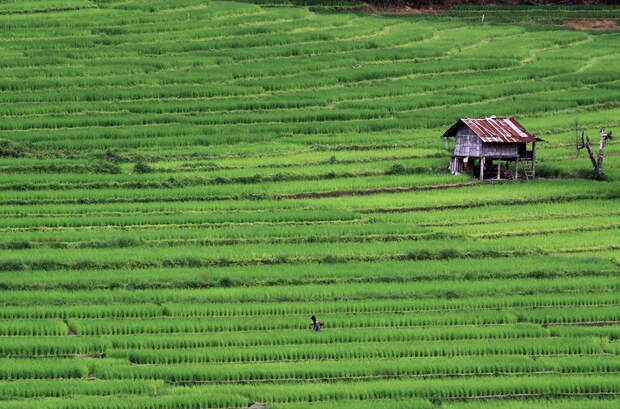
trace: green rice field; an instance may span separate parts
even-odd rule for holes
[[[366,15],[354,1],[79,0],[0,1],[0,409],[239,409],[262,403],[273,409],[612,409],[620,407],[620,147],[614,139],[608,144],[604,180],[593,181],[589,157],[575,149],[575,129],[597,142],[599,127],[620,131],[620,31],[577,31],[561,25],[569,19],[620,20],[620,8],[459,7],[434,15]],[[538,180],[489,183],[448,173],[450,154],[439,136],[460,117],[513,116],[545,142],[538,144]],[[326,324],[319,333],[310,330],[312,314]]]

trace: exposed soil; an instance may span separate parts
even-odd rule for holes
[[[610,19],[592,20],[581,19],[579,20],[575,20],[569,21],[563,24],[565,26],[577,30],[620,30],[620,27],[615,20]]]
[[[366,3],[360,10],[371,14],[394,15],[411,15],[434,14],[438,14],[443,13],[443,10],[439,8],[435,8],[431,7],[427,8],[416,8],[404,5],[405,6],[394,6],[386,8],[382,8],[375,5]]]
[[[461,0],[436,0],[416,1],[406,0],[394,1],[392,5],[388,6],[381,6],[374,4],[372,0],[368,0],[363,6],[357,10],[373,14],[407,15],[442,14],[449,8],[460,5],[506,6],[522,5],[555,6],[579,6],[615,4],[612,0],[543,0],[533,3],[527,3],[522,0],[507,0],[483,1]],[[577,26],[587,27],[589,24],[598,27],[596,23],[600,22],[602,27],[616,26],[616,28],[579,28],[568,25],[573,22],[566,23],[566,26],[573,28],[585,30],[613,30],[620,29],[612,19],[605,19],[597,22],[588,20],[575,20]]]

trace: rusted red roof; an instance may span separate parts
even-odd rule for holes
[[[526,131],[523,127],[516,119],[509,117],[498,117],[493,116],[486,118],[463,118],[458,121],[444,133],[443,137],[448,137],[455,136],[458,129],[462,124],[471,129],[474,133],[480,137],[483,142],[506,143],[534,142],[543,140],[536,137]]]

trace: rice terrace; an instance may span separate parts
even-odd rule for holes
[[[620,6],[563,1],[564,5],[475,5],[423,8],[322,0],[213,1],[209,0],[0,0],[0,409],[620,409],[620,145],[612,135],[620,130]]]

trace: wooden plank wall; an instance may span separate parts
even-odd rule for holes
[[[500,157],[513,158],[518,156],[518,144],[514,143],[483,143],[482,148],[483,156]]]
[[[518,157],[518,143],[483,143],[477,135],[472,130],[465,126],[462,126],[457,130],[454,154],[455,156],[486,157],[509,158],[514,158]]]
[[[456,134],[456,143],[455,148],[454,155],[459,156],[465,156],[480,157],[482,150],[482,143],[479,137],[472,131],[468,127],[463,126],[459,128]]]

